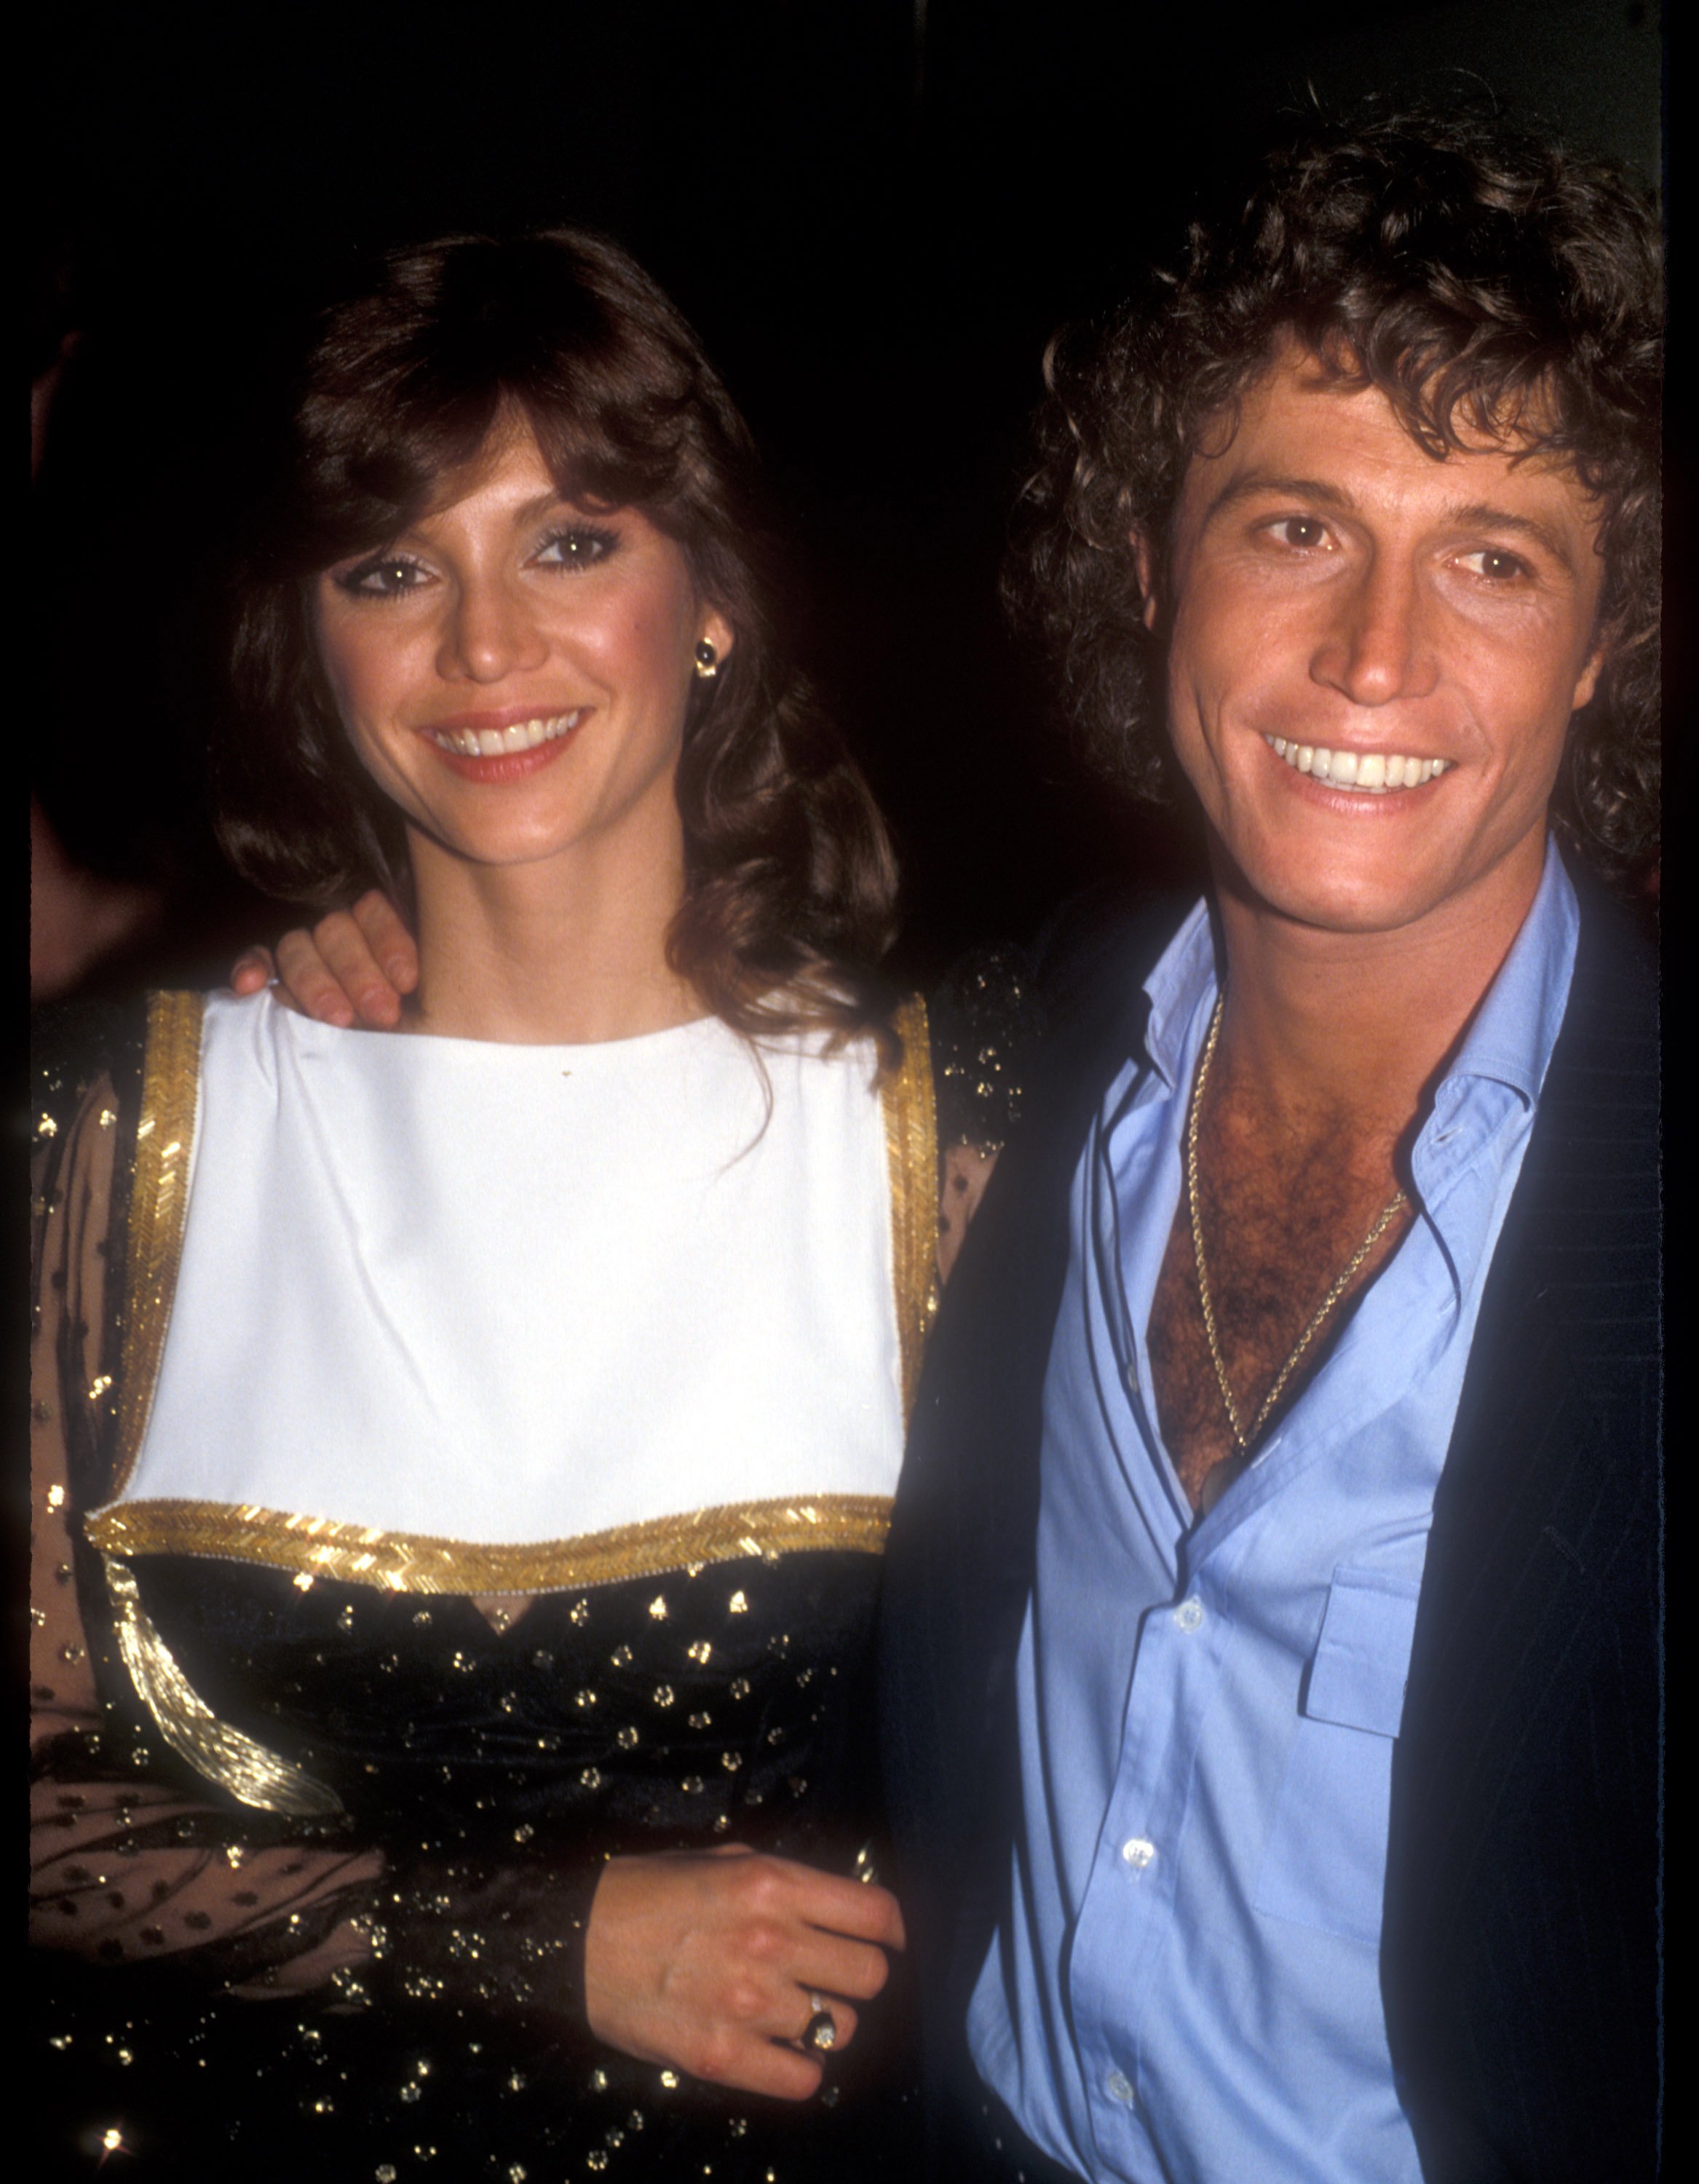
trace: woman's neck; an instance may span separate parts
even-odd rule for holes
[[[682,858],[666,872],[600,872],[591,858],[503,866],[480,866],[454,856],[432,842],[415,840],[413,848],[421,975],[409,1026],[425,1034],[516,1044],[592,1044],[643,1035],[699,1017],[705,1011],[694,988],[671,971],[666,959],[666,934],[683,893]]]

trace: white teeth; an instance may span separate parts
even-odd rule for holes
[[[521,751],[562,738],[578,724],[585,709],[580,708],[560,716],[536,718],[501,729],[443,731],[432,733],[432,739],[442,749],[468,756],[493,756]]]
[[[1332,788],[1378,794],[1421,785],[1447,770],[1454,761],[1440,759],[1422,759],[1411,755],[1329,749],[1326,747],[1301,745],[1281,737],[1264,736],[1270,748],[1289,766]]]

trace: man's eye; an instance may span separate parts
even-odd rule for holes
[[[1324,543],[1327,535],[1325,526],[1320,520],[1306,516],[1294,516],[1280,519],[1270,526],[1273,533],[1281,544],[1299,549],[1314,549]]]
[[[574,525],[550,534],[541,544],[535,558],[542,566],[567,568],[587,568],[605,559],[617,545],[617,535],[610,530],[591,525]]]
[[[1494,582],[1501,583],[1515,581],[1529,575],[1528,565],[1519,557],[1503,549],[1480,549],[1460,557],[1462,567]]]
[[[389,555],[373,558],[337,575],[334,579],[339,588],[353,595],[367,598],[391,598],[415,588],[425,581],[426,574],[421,565],[404,556]]]

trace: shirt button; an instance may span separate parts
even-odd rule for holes
[[[1124,1864],[1134,1870],[1142,1870],[1150,1865],[1157,1856],[1156,1846],[1147,1839],[1134,1837],[1124,1841],[1120,1851]]]
[[[1135,2104],[1136,2096],[1133,2085],[1124,2074],[1117,2069],[1108,2074],[1105,2081],[1105,2087],[1109,2098],[1117,2104],[1130,2108]]]
[[[1204,1610],[1200,1603],[1195,1597],[1186,1599],[1176,1610],[1173,1616],[1174,1624],[1182,1631],[1189,1633],[1200,1628],[1205,1618]]]

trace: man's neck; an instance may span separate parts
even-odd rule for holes
[[[1223,1075],[1284,1128],[1300,1137],[1345,1123],[1354,1134],[1395,1139],[1408,1128],[1500,969],[1535,900],[1543,864],[1529,861],[1524,868],[1496,877],[1497,884],[1451,898],[1418,922],[1390,932],[1328,932],[1298,923],[1248,898],[1223,875],[1217,898],[1227,965],[1221,1046]]]

